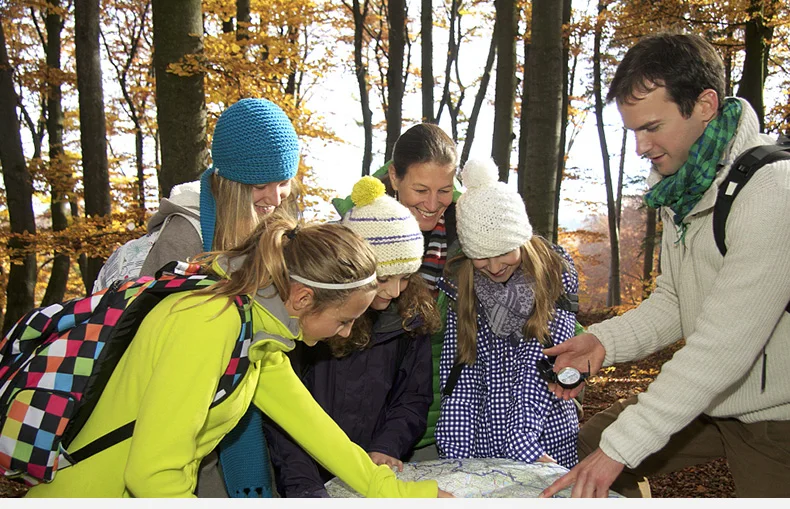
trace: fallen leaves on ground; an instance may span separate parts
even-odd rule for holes
[[[582,422],[586,421],[598,412],[604,410],[619,399],[624,399],[644,391],[659,373],[662,365],[683,345],[683,340],[640,361],[618,364],[602,370],[598,376],[592,377],[585,390],[583,402],[584,415]],[[690,467],[677,472],[649,477],[651,493],[654,498],[712,498],[735,497],[735,487],[726,460],[721,459]]]

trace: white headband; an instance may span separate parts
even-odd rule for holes
[[[361,280],[348,283],[325,283],[313,281],[293,274],[290,275],[290,278],[309,287],[324,289],[337,290],[357,288],[368,284],[376,280],[377,274],[375,273],[370,276]]]

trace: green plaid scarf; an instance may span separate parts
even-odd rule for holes
[[[700,137],[689,150],[689,157],[680,169],[674,174],[664,178],[652,187],[644,197],[645,204],[653,208],[668,206],[674,213],[673,221],[679,228],[682,241],[688,225],[682,221],[698,202],[716,177],[719,161],[727,145],[735,133],[742,110],[740,100],[733,98],[726,98],[722,113],[710,122]]]

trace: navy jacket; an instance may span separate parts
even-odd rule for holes
[[[311,348],[297,341],[297,347],[289,354],[294,369],[316,400],[354,442],[368,452],[380,452],[399,459],[407,457],[416,443],[425,431],[428,411],[433,399],[432,380],[432,360],[429,336],[409,333],[404,329],[399,315],[391,307],[378,314],[369,347],[339,359],[333,358],[327,345],[322,342]],[[323,484],[334,476],[321,467],[272,421],[266,420],[264,425],[279,493],[285,497],[307,497],[326,496]]]

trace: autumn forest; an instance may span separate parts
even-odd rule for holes
[[[767,134],[790,133],[790,9],[784,0],[411,0],[0,0],[0,160],[3,182],[0,188],[0,320],[4,334],[29,309],[87,294],[106,257],[121,244],[144,234],[146,220],[175,185],[195,180],[210,163],[210,146],[214,123],[225,108],[243,97],[266,97],[284,108],[302,139],[331,143],[343,137],[324,123],[323,112],[307,104],[329,72],[342,72],[358,103],[348,114],[363,128],[362,156],[351,164],[361,176],[375,171],[374,153],[388,157],[402,129],[418,121],[441,123],[457,142],[462,165],[469,156],[482,110],[494,113],[491,156],[497,162],[502,180],[516,179],[535,230],[570,249],[580,271],[582,310],[633,306],[649,294],[658,266],[656,210],[646,208],[625,175],[625,137],[604,129],[603,111],[608,82],[620,57],[639,36],[667,29],[703,34],[720,52],[728,72],[727,94],[746,98],[754,107]],[[606,188],[606,197],[574,232],[559,227],[557,217],[564,183],[586,179]],[[598,128],[600,174],[565,164],[584,119]],[[318,169],[303,159],[298,176],[306,191],[301,206],[307,209],[334,197],[315,182]],[[473,44],[487,48],[486,59],[470,58],[466,48]],[[404,109],[408,100],[417,98],[422,110],[415,115]]]

